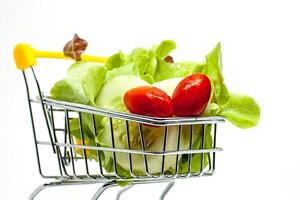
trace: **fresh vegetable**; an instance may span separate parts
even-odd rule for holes
[[[124,112],[128,112],[123,102],[123,98],[126,92],[131,89],[136,87],[149,85],[148,83],[142,80],[135,76],[131,75],[121,75],[123,76],[118,76],[107,81],[98,95],[95,100],[97,107],[110,109],[112,110],[116,110]]]
[[[256,125],[257,124],[259,119],[260,113],[259,107],[255,101],[252,97],[235,93],[230,93],[230,96],[228,100],[225,105],[222,106],[222,111],[221,109],[220,115],[224,116],[229,121],[235,125],[241,128],[250,128]]]
[[[180,81],[175,90],[172,96],[172,100],[174,108],[174,114],[177,116],[187,117],[188,116],[199,116],[203,112],[207,105],[210,98],[211,88],[210,82],[207,76],[203,74],[198,73],[189,76]]]
[[[214,49],[206,56],[206,62],[201,66],[203,67],[196,66],[195,72],[199,72],[203,73],[208,76],[211,82],[212,90],[211,95],[212,95],[210,103],[208,107],[209,109],[205,109],[206,116],[211,116],[218,115],[223,116],[227,119],[233,124],[240,128],[249,128],[254,127],[258,123],[260,116],[260,110],[258,105],[256,101],[252,98],[248,96],[243,95],[234,93],[230,93],[224,83],[224,79],[221,71],[222,67],[221,50],[221,45],[219,42]]]
[[[119,52],[111,56],[105,65],[82,61],[74,63],[69,69],[66,78],[56,83],[51,90],[51,96],[56,99],[84,104],[122,112],[134,112],[154,116],[158,115],[152,106],[147,107],[151,110],[146,113],[141,111],[140,102],[134,103],[130,100],[123,101],[125,93],[135,87],[157,88],[163,91],[163,102],[169,102],[169,98],[164,95],[172,96],[176,105],[174,108],[178,115],[224,116],[230,122],[240,128],[249,128],[254,126],[259,122],[260,110],[254,99],[248,96],[230,92],[225,85],[223,76],[221,72],[221,47],[220,43],[207,55],[203,63],[187,61],[183,62],[174,62],[170,55],[176,46],[175,42],[166,40],[148,50],[143,48],[137,48],[128,54]],[[135,122],[128,122],[128,127],[124,120],[106,117],[96,116],[96,133],[93,126],[91,115],[82,113],[82,128],[85,140],[92,146],[99,144],[103,147],[112,147],[112,138],[111,129],[114,131],[114,142],[115,148],[128,148],[127,139],[128,130],[131,149],[142,150],[141,135],[143,136],[146,150],[158,152],[163,150],[165,131],[164,127],[152,127],[141,125]],[[160,174],[162,170],[167,173],[175,174],[176,155],[165,156],[165,168],[161,170],[162,156],[149,156],[147,158],[149,174]],[[194,125],[194,130],[192,138],[192,149],[199,149],[201,145],[201,131],[205,131],[205,148],[212,148],[211,125],[206,125],[204,130],[202,125]],[[129,159],[127,153],[116,153],[116,163],[118,174],[122,176],[130,176],[129,169]],[[179,131],[180,126],[169,126],[165,150],[177,150]],[[143,155],[132,154],[133,171],[137,175],[145,175],[145,164]],[[102,164],[107,172],[114,172],[114,157],[111,151],[102,151],[101,156]],[[190,126],[184,125],[181,127],[180,150],[189,149],[190,145]],[[80,139],[78,117],[70,120],[70,132],[75,138]],[[179,155],[179,172],[186,173],[189,168],[188,163],[189,155]],[[199,170],[200,154],[194,154],[191,167],[192,172]],[[96,151],[90,151],[88,157],[97,160]],[[169,115],[170,110],[167,105],[162,115]],[[147,96],[148,90],[143,90],[144,98],[150,101]],[[206,154],[203,168],[207,165],[209,159]],[[202,82],[193,82],[194,78],[204,81]],[[209,90],[208,78],[211,84]],[[199,104],[194,103],[198,99]],[[199,77],[199,73],[204,74]],[[197,83],[195,87],[192,83]]]
[[[115,76],[128,74],[136,76],[145,81],[151,84],[164,80],[172,78],[178,78],[188,76],[191,70],[181,67],[179,63],[173,63],[169,57],[171,52],[176,48],[175,42],[170,40],[165,40],[158,45],[153,47],[148,50],[143,48],[137,48],[133,49],[131,53],[127,54],[127,55],[119,51],[119,52],[111,56],[108,61],[105,65],[109,70],[107,74],[107,78],[110,79]]]
[[[170,97],[164,91],[152,86],[141,86],[129,90],[125,93],[124,98],[124,102],[126,106],[126,107],[131,113],[150,116],[155,117],[172,117],[173,115],[173,110],[172,101]]]
[[[51,90],[51,97],[55,99],[90,105],[95,105],[95,99],[102,87],[104,83],[104,79],[106,74],[107,69],[99,64],[97,63],[83,61],[79,61],[70,66],[70,68],[68,69],[66,78],[55,83]]]
[[[104,85],[96,100],[96,104],[102,108],[104,108],[119,111],[128,112],[123,101],[123,98],[127,90],[131,91],[131,87],[136,88],[140,88],[139,85],[147,85],[147,83],[132,75],[124,75],[113,78]],[[163,147],[165,131],[165,127],[154,127],[141,125],[141,127],[135,122],[129,122],[128,126],[131,148],[137,150],[142,150],[140,131],[140,127],[144,137],[146,151],[161,151]],[[98,133],[96,141],[102,146],[112,147],[111,128],[111,123],[114,131],[114,138],[115,148],[128,148],[127,141],[126,123],[122,120],[118,119],[111,119],[104,117],[101,123],[102,128]],[[179,126],[170,126],[168,129],[168,137],[166,143],[166,150],[176,150],[178,144]],[[161,171],[162,156],[147,156],[147,160],[149,171],[154,174],[162,172]],[[133,169],[136,174],[145,175],[145,169],[144,158],[142,155],[134,154],[132,155],[133,165]],[[189,149],[190,131],[190,126],[182,126],[180,149]],[[121,170],[129,172],[129,159],[127,153],[116,153],[116,159]],[[165,156],[165,171],[174,170],[176,162],[176,155]],[[196,124],[194,132],[193,144],[200,142],[202,126]],[[113,163],[113,152],[104,152],[104,153],[106,168],[110,168]],[[167,80],[155,85],[162,88],[166,85],[170,85]],[[170,88],[172,94],[176,85],[174,85]]]

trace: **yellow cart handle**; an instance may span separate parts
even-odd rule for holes
[[[65,59],[72,59],[70,58],[65,56],[63,52],[40,51],[33,48],[28,44],[24,44],[22,43],[16,45],[13,52],[14,56],[15,63],[18,69],[23,70],[27,69],[28,68],[37,64],[36,62],[36,58],[44,58]],[[104,57],[93,56],[87,55],[81,55],[81,59],[85,61],[90,61],[94,62],[105,63],[108,59]]]

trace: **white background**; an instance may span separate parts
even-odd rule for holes
[[[218,41],[222,41],[225,82],[231,91],[243,92],[252,96],[259,102],[261,109],[261,119],[259,125],[253,129],[241,130],[228,123],[219,127],[218,145],[225,150],[217,155],[217,170],[215,176],[188,180],[178,181],[166,199],[207,199],[211,200],[224,199],[233,200],[274,199],[284,199],[295,200],[300,199],[299,189],[300,185],[300,165],[299,148],[300,138],[299,115],[300,29],[300,8],[296,1],[285,0],[279,1],[275,0],[269,1],[256,0],[246,1],[237,0],[223,1],[154,1],[129,1],[80,1],[0,0],[0,200],[26,199],[34,188],[45,181],[38,176],[27,104],[25,97],[25,89],[21,74],[14,66],[12,55],[14,45],[19,42],[31,43],[36,49],[61,50],[65,42],[71,38],[75,32],[87,40],[89,44],[87,53],[99,55],[109,55],[120,49],[127,51],[136,46],[150,47],[164,39],[173,39],[178,43],[174,59],[202,61],[203,57]],[[53,188],[43,192],[37,199],[89,199],[98,186]],[[162,188],[161,184],[146,186],[138,186],[125,194],[123,199],[157,199]],[[112,199],[119,189],[115,188],[104,194],[103,199]],[[53,72],[49,77],[60,78]],[[65,68],[60,68],[60,74],[65,73]]]

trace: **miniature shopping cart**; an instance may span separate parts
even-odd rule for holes
[[[216,147],[217,124],[226,121],[220,116],[210,117],[163,118],[151,117],[114,111],[80,104],[56,100],[44,95],[38,76],[37,70],[43,70],[35,68],[37,58],[44,58],[67,59],[63,53],[55,52],[39,51],[26,44],[18,44],[14,50],[14,56],[17,68],[21,70],[24,78],[28,102],[38,168],[40,174],[42,178],[54,180],[38,187],[30,196],[30,200],[34,199],[42,190],[49,187],[71,185],[92,184],[103,183],[91,199],[96,200],[108,187],[123,185],[116,198],[119,199],[121,194],[136,184],[155,183],[168,183],[161,195],[162,200],[174,184],[176,179],[214,175],[216,152],[223,150]],[[110,124],[111,147],[89,144],[85,141],[82,118],[88,115],[94,130],[93,135],[97,136],[97,125],[95,120],[98,116],[107,118]],[[163,139],[160,151],[147,150],[145,143],[145,135],[143,127],[149,125],[153,127],[159,127],[163,129]],[[114,124],[115,120],[125,124],[125,138],[128,148],[117,148],[115,143]],[[139,137],[135,139],[141,142],[141,149],[131,149],[131,138],[129,123],[138,123]],[[121,154],[126,155],[128,159],[128,168],[129,173],[125,174],[118,171],[118,159]],[[173,150],[167,148],[170,127],[176,127],[176,146]],[[70,122],[72,118],[77,118],[80,135],[80,139],[75,139],[70,132]],[[104,152],[110,152],[112,156],[112,170],[106,170],[102,164]],[[133,159],[139,155],[143,164],[143,172],[136,173]],[[105,63],[106,59],[94,56],[82,55],[82,60]],[[201,127],[199,145],[195,149],[193,141],[196,126]],[[148,159],[157,159],[156,163],[160,170],[153,173]],[[183,135],[189,138],[189,144],[187,149],[181,149],[181,142]],[[165,170],[166,161],[172,157],[173,171]],[[179,169],[183,162],[186,170]],[[188,129],[188,134],[182,132],[183,128]],[[91,152],[97,157],[91,160]],[[207,133],[211,136],[210,140],[206,140]],[[210,141],[210,145],[205,142]],[[35,91],[36,96],[32,95]]]

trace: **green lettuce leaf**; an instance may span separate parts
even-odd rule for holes
[[[188,75],[190,75],[194,73],[201,72],[203,73],[204,69],[205,66],[206,68],[206,64],[189,61],[183,61],[185,62],[180,62],[179,64],[181,69],[183,69],[187,71],[188,71]]]
[[[133,75],[139,77],[139,73],[138,68],[135,67],[135,63],[131,62],[133,63],[130,63],[118,68],[115,68],[107,72],[106,77],[106,81],[109,81],[114,78],[118,76],[125,75]]]
[[[159,60],[158,63],[157,70],[155,76],[155,81],[157,82],[169,79],[175,78],[179,78],[187,76],[190,74],[189,70],[182,67],[181,66],[180,64],[176,63],[168,63],[163,60]]]
[[[82,61],[72,64],[68,70],[66,78],[58,82],[52,87],[51,92],[51,98],[55,99],[85,104],[90,105],[95,105],[94,101],[99,92],[103,86],[107,69],[97,63]]]
[[[106,68],[109,70],[123,66],[126,62],[126,57],[120,50],[119,52],[109,57],[106,63],[105,64]]]
[[[202,73],[206,74],[209,78],[211,82],[212,88],[212,102],[216,103],[221,106],[225,104],[228,101],[229,97],[229,93],[224,83],[224,79],[222,74],[221,72],[222,68],[221,51],[221,45],[219,42],[214,49],[207,55],[206,56],[206,60],[205,67],[201,68],[203,70]]]
[[[162,41],[159,45],[155,50],[155,51],[157,58],[162,59],[163,59],[167,56],[174,50],[176,49],[176,43],[174,41],[170,40],[166,40]]]
[[[260,116],[260,109],[258,105],[254,99],[252,97],[244,95],[233,93],[231,93],[229,99],[226,104],[222,106],[221,112],[218,114],[227,118],[226,119],[235,125],[240,128],[250,128],[254,126],[258,123]]]
[[[154,76],[155,82],[163,81],[164,80],[175,78],[179,78],[187,76],[190,74],[190,70],[184,67],[179,63],[170,63],[165,61],[164,58],[170,54],[176,47],[176,43],[173,41],[169,40],[165,40],[160,43],[157,47],[153,47],[155,50],[157,61],[157,65],[156,70]]]
[[[119,52],[111,56],[108,60],[108,62],[105,66],[112,71],[107,72],[107,81],[114,77],[122,75],[128,75],[128,74],[136,76],[141,79],[151,84],[159,81],[168,79],[172,78],[183,77],[187,76],[189,73],[189,69],[181,68],[179,64],[169,63],[163,59],[170,54],[176,47],[176,43],[170,40],[166,40],[161,42],[158,46],[154,46],[148,50],[143,48],[136,48],[131,51],[127,56],[121,52]]]

